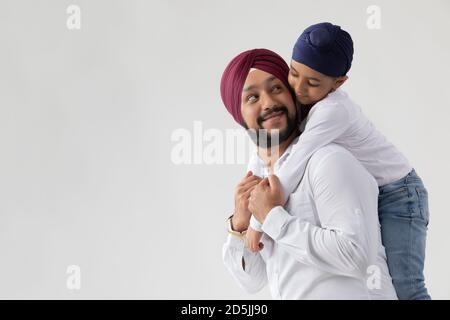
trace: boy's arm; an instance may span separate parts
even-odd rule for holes
[[[302,179],[307,163],[309,159],[315,151],[339,138],[348,128],[350,124],[350,117],[345,106],[337,102],[333,102],[321,101],[312,109],[304,131],[300,136],[298,140],[293,146],[290,153],[281,167],[279,171],[275,173],[279,179],[282,186],[286,202],[291,193],[295,190],[298,184]]]
[[[309,159],[315,151],[339,138],[347,129],[350,124],[350,118],[345,106],[336,102],[321,101],[317,106],[310,111],[310,117],[303,132],[296,143],[292,147],[291,151],[279,171],[275,173],[279,179],[282,186],[286,202],[289,196],[296,188],[303,176],[307,163]],[[262,224],[252,215],[250,221],[250,226],[258,232],[262,232]],[[259,172],[258,164],[255,158],[252,158],[246,170],[254,172]]]

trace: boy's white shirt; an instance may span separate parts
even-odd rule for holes
[[[309,112],[304,130],[297,141],[292,147],[290,153],[283,162],[283,166],[274,166],[273,170],[275,175],[280,179],[286,201],[300,182],[309,159],[315,152],[327,144],[334,143],[342,146],[353,154],[377,181],[378,186],[382,186],[400,179],[407,175],[412,169],[406,157],[380,133],[363,113],[359,105],[355,104],[342,89],[338,89],[314,105]],[[251,170],[256,175],[264,178],[268,175],[268,171],[260,166],[257,150],[249,162],[247,171]],[[250,227],[255,230],[261,232],[261,223],[252,215],[250,222]]]

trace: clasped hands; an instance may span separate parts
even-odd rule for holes
[[[263,224],[271,209],[277,206],[283,206],[285,202],[282,188],[278,178],[274,175],[270,175],[263,179],[254,175],[250,170],[237,186],[235,192],[235,213],[232,222],[235,230],[240,231],[247,229],[245,239],[246,245],[253,253],[263,249],[263,245],[259,241],[263,233],[253,230],[249,225],[252,213],[258,221]]]

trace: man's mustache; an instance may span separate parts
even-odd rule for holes
[[[263,121],[267,118],[274,113],[278,112],[282,112],[287,115],[288,115],[288,110],[286,106],[279,106],[271,108],[267,111],[266,111],[259,115],[257,119],[257,123],[261,126]]]

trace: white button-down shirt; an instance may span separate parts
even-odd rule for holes
[[[377,183],[367,170],[345,149],[333,144],[320,148],[310,159],[306,167],[304,178],[291,195],[284,208],[280,206],[274,208],[270,211],[262,225],[264,249],[254,254],[245,247],[243,240],[229,234],[222,250],[224,264],[240,287],[250,293],[256,293],[268,283],[273,299],[397,299],[387,267],[385,251],[382,245],[377,209],[378,193]],[[267,169],[261,158],[255,156],[260,165],[253,167],[262,170],[254,174],[267,177]],[[294,141],[274,165],[279,170],[292,148]]]

